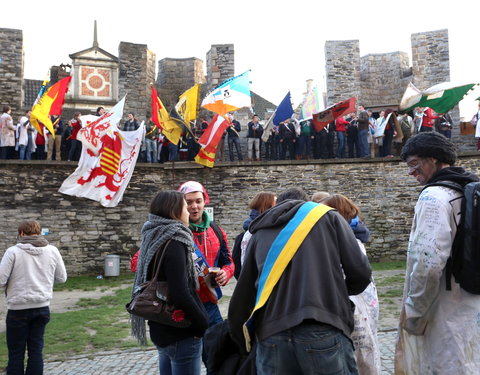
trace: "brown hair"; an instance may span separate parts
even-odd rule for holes
[[[275,205],[276,197],[275,193],[269,192],[260,192],[250,201],[249,208],[252,209],[256,210],[260,213],[264,212]]]
[[[11,110],[11,107],[7,105],[6,104],[3,108],[3,112],[6,113],[10,110]]]
[[[27,220],[29,221],[24,221],[19,224],[18,229],[18,234],[20,234],[23,232],[25,236],[34,235],[39,235],[41,232],[41,227],[39,222],[35,220]]]
[[[354,218],[359,215],[360,209],[348,198],[340,194],[333,194],[321,201],[321,203],[326,205],[335,209],[348,221],[352,220]]]
[[[319,203],[324,199],[325,199],[330,196],[330,193],[322,191],[320,191],[315,193],[314,193],[311,198],[312,201],[318,203]]]
[[[152,200],[150,204],[150,213],[164,218],[171,219],[179,220],[182,214],[183,207],[184,203],[184,194],[173,190],[165,190],[157,193]]]

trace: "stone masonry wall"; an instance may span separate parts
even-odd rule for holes
[[[206,65],[207,67],[207,89],[213,88],[227,79],[235,76],[234,57],[234,44],[222,44],[220,45],[212,45],[210,50],[207,53]],[[244,72],[238,72],[239,74]]]
[[[119,46],[119,59],[120,63],[119,70],[119,98],[123,98],[123,96],[127,94],[124,110],[125,118],[129,112],[133,112],[139,122],[145,120],[147,112],[150,112],[150,86],[155,80],[155,54],[147,49],[147,45],[121,42]]]
[[[394,53],[376,54],[371,54],[360,57],[361,65],[360,69],[361,75],[361,101],[366,108],[368,107],[382,105],[398,105],[408,84],[411,80],[411,71],[409,65],[409,58],[407,52],[392,52]]]
[[[362,217],[371,232],[371,241],[366,245],[370,259],[377,261],[400,260],[405,258],[413,210],[420,188],[413,177],[408,176],[405,164],[397,159],[383,160],[362,160],[350,159],[348,163],[338,161],[282,162],[229,164],[217,163],[214,169],[203,168],[193,163],[138,164],[121,203],[116,208],[105,208],[94,201],[63,195],[58,190],[63,180],[76,169],[75,163],[33,161],[29,162],[0,160],[0,255],[15,242],[16,230],[20,221],[26,219],[37,219],[49,232],[47,239],[60,249],[70,274],[98,274],[103,272],[105,255],[120,254],[122,271],[128,270],[129,256],[138,249],[140,242],[140,230],[146,218],[148,205],[155,192],[162,189],[177,189],[182,182],[195,179],[205,185],[209,193],[216,221],[227,231],[231,246],[236,235],[241,232],[242,224],[249,214],[248,202],[259,191],[271,191],[279,193],[291,187],[301,187],[309,194],[319,191],[339,192],[352,198],[362,210]],[[461,156],[458,164],[480,174],[480,154]]]
[[[360,80],[360,53],[358,40],[343,40],[341,41],[326,41],[325,46],[326,77],[327,93],[327,106],[354,96],[360,100],[361,89],[359,84]]]
[[[414,76],[413,83],[418,89],[423,90],[436,84],[450,81],[449,47],[448,30],[443,28],[443,30],[415,33],[411,35],[412,59],[412,71]]]
[[[15,122],[21,113],[23,97],[23,88],[24,62],[23,39],[23,31],[14,29],[0,28],[0,106],[2,111],[4,105],[9,105],[12,109],[12,116]]]
[[[191,57],[193,58],[164,58],[158,62],[158,74],[156,82],[156,87],[158,91],[160,98],[167,109],[172,108],[178,101],[179,96],[188,89],[196,84],[204,82],[203,61],[197,58]]]

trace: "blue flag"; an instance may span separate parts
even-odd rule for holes
[[[273,120],[274,125],[277,125],[283,121],[290,118],[294,112],[291,101],[291,96],[289,91],[277,108],[275,114],[275,116]]]

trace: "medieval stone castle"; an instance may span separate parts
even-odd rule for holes
[[[51,84],[71,73],[73,77],[64,108],[64,116],[70,116],[72,112],[93,113],[99,105],[109,108],[127,93],[128,97],[125,107],[125,113],[132,111],[142,120],[150,111],[150,85],[154,83],[165,106],[169,109],[175,104],[180,94],[197,83],[202,83],[202,95],[234,74],[234,44],[212,45],[206,56],[206,75],[203,61],[198,58],[163,58],[157,62],[155,54],[144,44],[119,42],[118,57],[102,49],[98,44],[95,25],[93,47],[68,55],[72,62],[51,66]],[[409,81],[421,90],[450,79],[448,29],[411,34],[412,61],[410,65],[408,52],[396,52],[359,56],[359,40],[327,41],[325,45],[326,77],[327,91],[324,95],[327,106],[355,95],[358,102],[376,112],[388,108],[396,109]],[[0,29],[0,44],[10,46],[0,51],[0,104],[9,104],[13,109],[14,115],[19,115],[33,104],[42,81],[23,79],[24,58],[22,30],[10,29]],[[253,111],[263,117],[265,113],[274,111],[275,105],[253,93],[252,110],[245,111],[242,117],[246,121]],[[458,110],[453,110],[453,114],[458,122]],[[459,135],[456,131],[453,138]]]

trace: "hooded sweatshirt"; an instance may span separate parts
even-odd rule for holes
[[[348,295],[360,294],[370,282],[371,270],[367,259],[360,249],[350,226],[335,210],[326,213],[315,225],[303,241],[296,253],[283,273],[264,307],[258,311],[255,320],[255,331],[257,338],[261,341],[270,336],[298,325],[305,320],[309,320],[331,325],[339,329],[348,337],[353,329],[353,309]],[[251,223],[249,229],[253,234],[248,246],[241,274],[230,303],[228,317],[232,335],[240,348],[244,348],[243,325],[249,317],[255,303],[258,282],[268,252],[273,242],[280,232],[296,213],[304,201],[288,200],[266,211]]]
[[[18,243],[14,246],[7,249],[0,263],[0,287],[6,287],[6,299],[8,310],[20,310],[44,307],[49,305],[53,294],[53,286],[54,282],[62,283],[66,281],[67,277],[65,266],[61,256],[57,248],[51,245],[41,236],[31,236],[27,237],[21,237],[20,241],[26,243]]]

